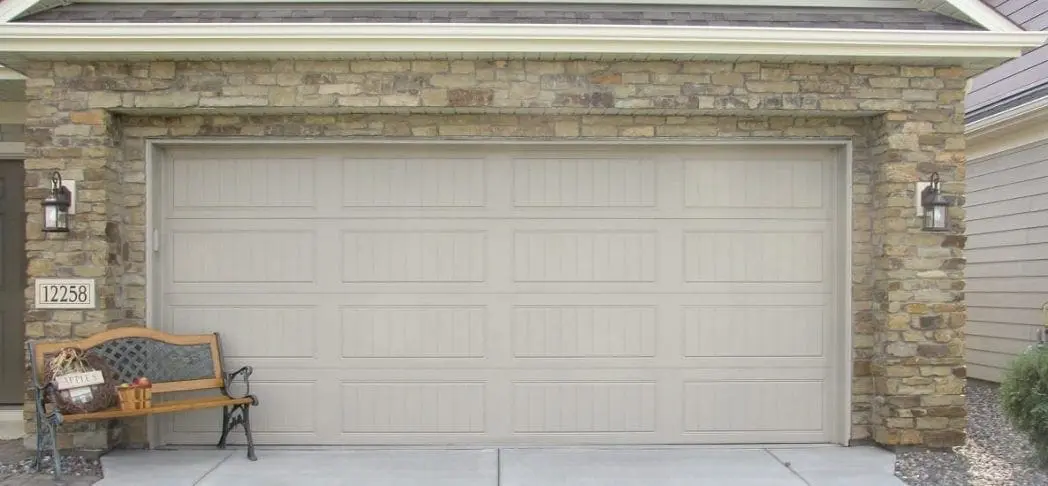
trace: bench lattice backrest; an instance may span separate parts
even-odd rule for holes
[[[219,343],[217,334],[190,335],[173,335],[149,329],[128,327],[109,330],[81,340],[31,343],[30,350],[37,379],[42,383],[47,361],[63,348],[73,346],[87,351],[105,360],[119,383],[130,383],[135,377],[147,376],[153,384],[154,392],[185,391],[215,388],[222,388],[223,381]]]

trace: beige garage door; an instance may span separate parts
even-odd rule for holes
[[[263,444],[646,444],[833,441],[843,405],[835,378],[841,367],[837,209],[840,189],[837,149],[826,146],[717,146],[377,144],[169,148],[159,170],[161,328],[179,333],[221,332],[230,366],[255,365],[254,387],[262,403],[255,416],[256,439]],[[171,444],[215,441],[219,422],[213,412],[178,415],[160,425],[162,439]]]

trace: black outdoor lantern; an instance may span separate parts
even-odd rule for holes
[[[923,209],[923,229],[926,231],[948,231],[947,209],[950,203],[941,193],[939,176],[937,172],[931,175],[930,183],[922,192],[921,197],[921,201]]]
[[[64,233],[69,232],[69,210],[71,203],[71,193],[62,183],[61,175],[56,171],[52,173],[51,182],[51,193],[43,200],[42,204],[44,211],[44,220],[43,231],[47,232]]]

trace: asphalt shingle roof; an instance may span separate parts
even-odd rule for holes
[[[494,4],[430,3],[408,4],[370,3],[336,4],[329,3],[167,4],[85,3],[59,7],[22,18],[18,22],[119,22],[152,23],[168,22],[189,23],[230,22],[242,23],[281,22],[337,23],[391,22],[404,23],[474,23],[657,25],[779,27],[934,30],[985,30],[980,27],[941,14],[913,9],[815,8],[769,7],[629,5],[502,3]]]

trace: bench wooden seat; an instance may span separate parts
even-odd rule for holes
[[[40,470],[45,449],[51,449],[55,466],[54,475],[57,480],[61,474],[57,429],[60,424],[108,420],[207,409],[222,409],[220,438],[217,446],[224,449],[229,432],[239,425],[243,426],[247,441],[247,458],[257,460],[250,425],[250,408],[259,404],[256,396],[250,394],[250,376],[253,370],[249,365],[228,373],[224,371],[220,340],[217,333],[193,335],[176,335],[139,327],[126,327],[106,331],[80,340],[30,342],[28,346],[35,394],[35,411],[37,439],[36,469]],[[91,413],[64,414],[53,405],[52,385],[46,378],[47,363],[53,355],[68,347],[75,347],[101,358],[107,363],[116,383],[129,383],[137,377],[148,377],[152,384],[153,401],[151,407],[125,410],[118,406]],[[215,394],[187,399],[164,399],[163,393],[196,392],[211,390]],[[247,391],[241,396],[231,395],[230,385],[240,381]]]
[[[208,397],[208,398],[171,401],[156,404],[149,408],[124,411],[117,408],[108,409],[97,412],[71,415],[63,414],[63,423],[72,423],[86,421],[133,417],[155,414],[187,411],[211,408],[226,407],[252,403],[251,398],[245,398]]]

